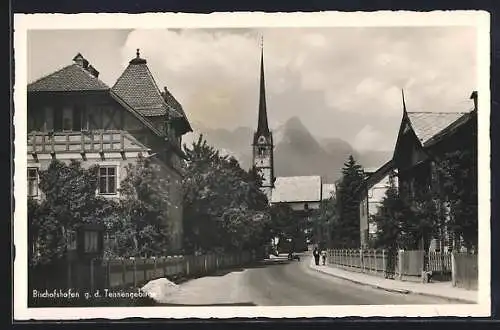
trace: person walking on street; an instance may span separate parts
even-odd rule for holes
[[[321,253],[322,261],[322,265],[325,265],[326,264],[326,260],[327,254],[326,250],[322,250]]]
[[[315,265],[319,265],[320,252],[319,251],[318,247],[315,247],[313,251],[314,261],[315,259]]]

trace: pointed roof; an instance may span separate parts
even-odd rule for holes
[[[468,112],[407,112],[408,118],[415,134],[419,140],[422,145],[424,145],[431,139],[436,135],[440,133]]]
[[[79,53],[73,59],[74,63],[64,67],[29,84],[27,87],[28,92],[61,92],[84,91],[102,91],[109,90],[109,86],[108,86],[98,78],[99,72],[93,68],[83,56]]]
[[[260,87],[259,102],[258,125],[257,130],[257,134],[261,134],[268,135],[270,132],[268,125],[267,114],[265,86],[264,66],[263,53],[263,44],[261,47],[261,52],[260,75]]]
[[[160,116],[170,114],[174,116],[181,116],[166,103],[147,65],[147,61],[141,58],[138,48],[135,58],[128,62],[129,64],[112,88],[111,90],[138,112],[147,117],[156,116]]]

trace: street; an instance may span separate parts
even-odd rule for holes
[[[276,306],[333,305],[360,305],[415,304],[446,304],[450,301],[417,295],[393,293],[360,285],[318,272],[309,267],[311,260],[309,256],[303,255],[300,261],[268,261],[262,264],[250,268],[231,270],[214,275],[192,280],[181,284],[178,291],[163,299],[162,303],[169,305],[205,305]]]

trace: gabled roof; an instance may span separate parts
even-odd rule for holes
[[[28,92],[59,92],[82,91],[102,91],[109,90],[109,87],[85,68],[78,64],[74,63],[63,68],[55,72],[41,78],[27,85]]]
[[[275,183],[275,187],[272,192],[271,201],[273,203],[302,202],[317,202],[321,201],[322,186],[321,177],[319,176],[295,176],[293,177],[277,177]]]
[[[175,116],[181,115],[166,103],[148,67],[145,59],[141,59],[138,51],[137,56],[129,62],[129,64],[112,88],[111,90],[138,112],[147,117],[154,116],[160,116],[168,114]]]
[[[452,124],[458,119],[463,116],[467,112],[407,112],[408,118],[410,122],[411,126],[417,137],[422,145],[425,145],[429,140]]]

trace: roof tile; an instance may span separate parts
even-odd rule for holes
[[[76,91],[92,91],[109,90],[109,88],[106,84],[79,65],[77,64],[71,64],[53,73],[39,79],[29,84],[27,88],[29,92],[53,92]]]
[[[413,129],[418,138],[422,144],[424,144],[433,137],[445,129],[454,122],[465,114],[467,112],[408,112],[408,117],[411,123]]]
[[[151,73],[148,68],[145,60],[139,61],[132,60],[112,88],[113,91],[121,98],[144,116],[158,116],[167,114],[173,110],[165,101]]]

